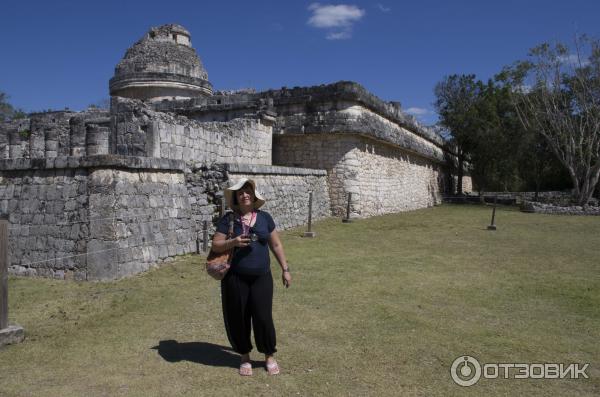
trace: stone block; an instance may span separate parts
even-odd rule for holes
[[[12,324],[5,328],[0,330],[0,347],[11,344],[15,344],[20,343],[25,339],[25,335],[24,331],[22,327],[16,324]]]
[[[87,249],[87,280],[109,280],[117,278],[118,264],[118,246],[116,242],[112,241],[106,241],[93,239],[88,242]]]

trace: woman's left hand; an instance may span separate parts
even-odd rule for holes
[[[292,279],[291,275],[289,271],[282,273],[282,279],[283,285],[287,288],[289,288],[291,284]]]

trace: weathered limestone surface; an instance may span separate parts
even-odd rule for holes
[[[95,109],[89,109],[83,112],[57,111],[30,114],[27,118],[3,123],[0,123],[0,159],[44,159],[69,156],[81,156],[99,154],[107,154],[109,149],[109,124],[110,120],[108,112]]]
[[[185,173],[186,182],[186,186],[188,190],[189,200],[192,211],[193,222],[196,226],[196,232],[201,233],[204,221],[208,222],[208,231],[212,237],[214,230],[214,225],[218,219],[221,211],[221,204],[223,200],[223,191],[229,184],[226,171],[227,165],[223,164],[211,164],[209,165],[200,163],[193,166],[190,171]]]
[[[385,102],[371,94],[362,86],[354,82],[342,81],[332,84],[309,87],[284,88],[256,93],[246,92],[163,102],[154,104],[155,109],[162,112],[173,112],[204,121],[212,119],[226,120],[262,111],[268,111],[275,115],[274,134],[361,134],[399,146],[434,160],[443,160],[442,138],[432,130],[421,125],[412,117],[403,113],[398,102]]]
[[[9,270],[12,274],[83,280],[113,279],[139,272],[168,257],[196,251],[195,232],[184,174],[185,164],[173,160],[114,156],[114,155],[89,157],[59,157],[40,162],[36,159],[0,160],[0,211],[9,215]]]
[[[186,117],[157,112],[141,102],[122,98],[113,98],[113,106],[116,117],[116,145],[115,152],[122,155],[148,156],[181,160],[188,162],[223,163],[238,163],[271,164],[272,128],[270,124],[256,118],[236,119],[225,122],[199,122]]]
[[[313,113],[293,113],[289,115],[278,115],[275,131],[279,127],[282,134],[304,135],[319,134],[333,134],[338,135],[338,139],[345,139],[344,134],[359,134],[401,147],[406,151],[410,151],[433,161],[443,161],[443,152],[441,147],[417,134],[361,106],[346,102],[338,102],[333,110],[327,109],[329,104],[322,104]]]
[[[20,326],[15,324],[11,324],[6,328],[0,330],[0,347],[11,344],[16,344],[21,342],[24,340],[25,336],[23,328]]]
[[[327,170],[329,195],[333,214],[339,216],[346,214],[347,194],[352,192],[351,216],[364,217],[428,207],[441,202],[440,187],[440,165],[395,147],[362,136],[346,136],[343,141],[332,135],[315,135],[307,136],[281,135],[275,138],[274,162],[294,166],[314,166]]]
[[[170,24],[153,28],[129,49],[121,61],[116,65],[114,77],[109,82],[110,93],[114,96],[122,96],[140,99],[158,100],[162,98],[189,97],[199,95],[212,95],[212,87],[208,80],[208,76],[196,52],[191,46],[191,34],[180,25]]]
[[[258,190],[265,196],[266,202],[262,209],[268,211],[273,217],[279,229],[286,229],[306,224],[308,219],[308,212],[309,192],[313,192],[312,219],[316,220],[331,216],[330,203],[327,186],[326,174],[324,170],[283,167],[237,164],[233,164],[228,166],[228,178],[233,182],[244,177],[256,180]]]
[[[86,269],[85,254],[87,250],[88,221],[88,174],[87,169],[51,169],[3,171],[0,180],[0,211],[9,216],[9,270],[12,274],[61,278],[73,278],[81,280],[86,278]]]
[[[0,160],[0,212],[9,215],[10,274],[81,280],[110,280],[142,272],[173,256],[196,252],[201,234],[203,221],[208,221],[210,237],[214,231],[214,223],[219,217],[223,189],[242,176],[255,179],[269,202],[264,208],[272,213],[280,230],[307,223],[308,191],[314,191],[313,219],[330,216],[325,171],[259,165],[227,164],[201,164],[188,167],[183,162],[169,159],[108,155],[86,157],[58,157],[46,159]]]
[[[89,183],[89,223],[90,233],[88,245],[87,279],[98,280],[113,279],[145,271],[158,262],[172,256],[195,252],[196,248],[196,238],[188,194],[185,184],[185,178],[182,172],[165,170],[155,171],[97,169],[90,172]]]

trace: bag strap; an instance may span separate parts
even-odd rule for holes
[[[229,239],[233,237],[234,231],[234,214],[233,212],[229,212],[229,227],[228,234],[227,238]]]

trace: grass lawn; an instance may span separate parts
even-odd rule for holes
[[[270,378],[258,367],[251,378],[237,376],[238,357],[228,350],[222,322],[219,284],[205,275],[201,256],[187,256],[146,274],[110,283],[84,283],[12,277],[9,281],[10,320],[25,327],[26,342],[0,349],[0,396],[79,396],[318,395],[403,395],[444,396],[495,395],[599,396],[600,388],[600,218],[525,214],[508,208],[497,211],[497,232],[485,230],[491,216],[489,207],[444,205],[439,207],[342,224],[337,218],[316,223],[317,239],[301,238],[299,229],[282,233],[294,280],[292,288],[284,290],[277,271],[274,310],[282,375]],[[473,387],[459,387],[450,378],[450,366],[458,356],[470,354],[483,363],[590,363],[587,379],[482,379]],[[253,353],[256,367],[262,364],[260,354]]]

